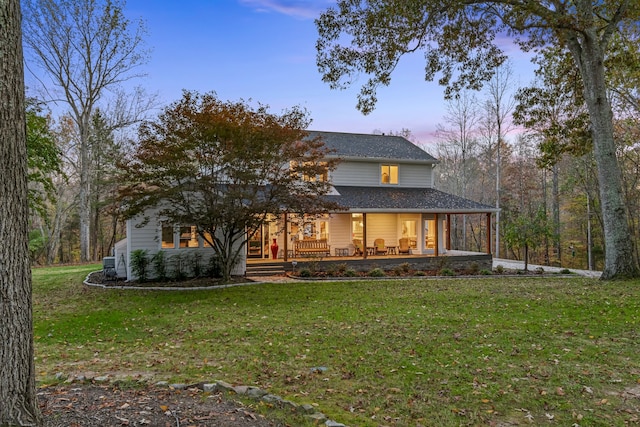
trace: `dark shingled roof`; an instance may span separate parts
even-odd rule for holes
[[[358,212],[396,212],[401,211],[405,212],[458,213],[478,213],[497,212],[496,208],[456,196],[431,188],[372,187],[335,186],[336,193],[325,197],[351,211]]]
[[[326,147],[336,152],[332,155],[343,158],[382,159],[392,159],[400,161],[417,161],[429,163],[437,163],[436,159],[426,152],[403,137],[399,136],[374,135],[316,131],[309,131],[308,133],[310,138],[321,137]]]

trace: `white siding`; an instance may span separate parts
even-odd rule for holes
[[[399,164],[399,179],[398,186],[403,187],[419,188],[432,187],[433,185],[433,169],[431,165],[411,164]]]
[[[128,266],[127,257],[127,239],[122,239],[114,245],[114,256],[116,260],[116,269],[117,277],[122,278],[127,278],[127,264]]]
[[[367,239],[366,246],[370,247],[373,246],[376,239],[381,238],[385,240],[385,245],[391,246],[395,246],[398,244],[397,221],[397,214],[367,214],[366,219],[366,231]]]
[[[399,177],[397,187],[425,188],[429,188],[433,186],[433,169],[431,165],[388,162],[374,161],[376,162],[365,162],[343,161],[338,166],[331,176],[333,185],[358,186],[376,186],[383,185],[380,181],[380,166],[383,164],[398,164]]]
[[[133,273],[131,269],[131,252],[141,249],[147,250],[151,256],[159,250],[160,244],[157,240],[157,226],[154,219],[152,219],[143,226],[144,217],[138,216],[126,221],[127,243],[126,265],[127,271],[127,278],[130,280],[136,280],[137,278]],[[150,218],[156,218],[153,212]]]
[[[351,235],[352,234],[351,227],[351,214],[333,214],[331,216],[329,228],[329,243],[332,251],[331,255],[335,255],[336,248],[349,248],[349,254],[353,254],[353,245]]]
[[[148,251],[148,256],[151,257],[161,249],[161,228],[162,224],[160,219],[157,215],[157,210],[145,212],[150,219],[147,223],[143,225],[144,217],[140,216],[127,220],[126,227],[127,232],[126,247],[126,275],[129,281],[138,279],[133,273],[131,269],[131,252],[140,249]],[[176,254],[201,253],[203,266],[206,267],[212,254],[214,253],[213,249],[208,247],[202,247],[198,248],[162,249],[169,258]],[[232,275],[244,275],[246,271],[246,254],[242,251],[237,264],[232,271]],[[119,261],[116,259],[117,266]]]
[[[360,186],[370,186],[379,185],[380,179],[379,163],[355,162],[350,162],[346,161],[341,163],[332,174],[332,183],[335,185]]]

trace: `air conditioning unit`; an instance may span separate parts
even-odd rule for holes
[[[103,260],[103,274],[105,278],[109,279],[113,279],[117,278],[116,263],[116,258],[114,257],[104,257]]]

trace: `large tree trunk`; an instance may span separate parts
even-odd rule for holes
[[[604,64],[604,53],[595,29],[584,33],[583,43],[569,46],[581,72],[584,86],[584,95],[590,117],[594,147],[594,153],[597,166],[604,229],[605,251],[605,265],[601,278],[608,279],[638,277],[640,273],[633,249],[628,221],[628,214],[624,202],[621,169],[616,155],[611,108],[607,95]]]
[[[559,168],[557,163],[555,163],[552,168],[552,203],[553,221],[554,235],[553,239],[554,243],[554,248],[556,253],[558,265],[562,265],[562,247],[560,239],[561,234],[560,219],[560,203],[559,180]]]
[[[80,262],[87,262],[91,260],[90,249],[91,201],[90,182],[90,158],[88,138],[89,131],[88,128],[89,125],[83,119],[80,131],[80,171],[79,208],[80,250]]]
[[[38,425],[40,419],[36,397],[32,319],[31,280],[28,245],[28,220],[26,138],[23,62],[21,31],[20,0],[0,0],[0,202],[0,414],[0,426],[17,426]]]

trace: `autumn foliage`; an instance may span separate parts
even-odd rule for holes
[[[227,279],[244,249],[243,245],[249,236],[267,221],[268,216],[288,212],[312,214],[325,212],[334,206],[325,202],[321,196],[329,192],[330,186],[326,180],[301,178],[321,175],[335,167],[334,161],[325,159],[328,153],[321,140],[307,139],[305,129],[310,123],[307,112],[297,107],[279,114],[270,113],[265,105],[252,106],[246,101],[220,101],[214,93],[201,94],[185,91],[182,98],[165,109],[157,121],[144,123],[139,129],[139,144],[132,157],[122,165],[124,185],[120,188],[120,197],[127,217],[142,214],[150,208],[158,208],[162,219],[173,224],[195,225],[200,235],[213,247]]]

